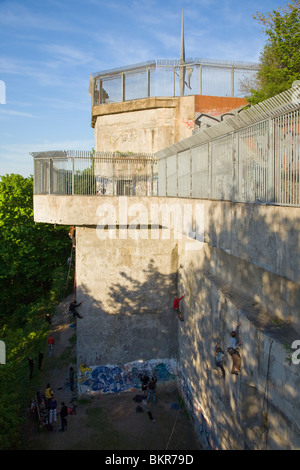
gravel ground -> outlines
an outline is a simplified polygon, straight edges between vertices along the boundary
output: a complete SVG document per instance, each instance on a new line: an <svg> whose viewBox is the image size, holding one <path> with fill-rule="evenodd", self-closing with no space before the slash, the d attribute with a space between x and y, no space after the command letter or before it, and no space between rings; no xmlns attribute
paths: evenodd
<svg viewBox="0 0 300 470"><path fill-rule="evenodd" d="M180 399L175 383L159 384L157 388L157 403L151 405L151 412L155 421L151 421L146 410L139 412L135 411L140 404L133 400L138 392L124 392L117 395L99 395L93 398L77 398L75 393L70 391L68 384L68 372L71 365L75 366L75 354L74 337L76 328L70 327L71 320L67 310L71 297L67 297L58 307L51 326L55 340L53 356L45 359L41 375L41 393L45 390L47 383L51 385L58 403L58 412L62 401L69 405L73 403L76 405L76 414L67 416L68 426L65 432L60 432L60 419L58 414L57 422L53 427L53 431L49 431L45 425L41 426L37 417L30 417L26 431L26 449L31 450L105 450L109 451L136 450L195 451L201 448L186 410L179 403Z"/></svg>

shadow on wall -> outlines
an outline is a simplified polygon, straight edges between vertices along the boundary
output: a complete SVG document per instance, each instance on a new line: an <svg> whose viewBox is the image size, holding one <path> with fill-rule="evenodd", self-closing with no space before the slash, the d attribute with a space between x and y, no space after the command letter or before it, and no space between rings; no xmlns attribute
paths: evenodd
<svg viewBox="0 0 300 470"><path fill-rule="evenodd" d="M146 270L145 268L138 280L138 272L133 272L121 270L119 276L122 279L110 286L108 293L110 310L122 315L132 315L137 316L153 314L163 314L169 311L172 306L173 299L176 294L177 278L177 265L175 270L169 274L163 274L156 267L153 259L151 259Z"/></svg>
<svg viewBox="0 0 300 470"><path fill-rule="evenodd" d="M289 209L260 206L243 209L242 205L225 204L220 211L220 204L210 202L206 216L209 221L205 235L206 248L194 256L180 255L179 289L185 293L185 326L181 329L179 366L182 385L181 390L185 396L188 408L195 421L195 427L199 436L204 435L208 448L218 448L218 442L225 449L292 449L299 448L299 413L294 404L300 401L300 366L291 362L291 343L300 337L298 313L300 305L299 274L300 249L298 235L300 217L299 210L292 209L292 218L288 214ZM231 358L227 352L231 332L240 321L242 369L238 376L231 375ZM215 345L218 341L225 353L225 380L215 364Z"/></svg>
<svg viewBox="0 0 300 470"><path fill-rule="evenodd" d="M225 211L218 211L218 204L211 203L207 216L210 222L206 240L211 249L207 256L205 269L218 278L222 284L227 285L230 289L246 296L247 301L251 302L253 308L257 307L264 310L273 319L290 324L300 333L300 324L298 314L300 307L300 242L299 238L300 224L300 209L271 206L264 206L257 204L225 204Z"/></svg>
<svg viewBox="0 0 300 470"><path fill-rule="evenodd" d="M101 299L94 298L88 286L83 284L77 286L77 300L82 302L82 314L84 318L77 320L78 389L80 394L93 394L116 393L141 389L139 375L145 373L151 377L154 373L158 379L158 383L176 380L177 366L178 320L172 309L173 296L176 292L177 271L172 268L170 274L161 273L151 258L145 268L138 273L129 271L126 266L121 266L115 277L115 282L107 285L106 292L101 291Z"/></svg>

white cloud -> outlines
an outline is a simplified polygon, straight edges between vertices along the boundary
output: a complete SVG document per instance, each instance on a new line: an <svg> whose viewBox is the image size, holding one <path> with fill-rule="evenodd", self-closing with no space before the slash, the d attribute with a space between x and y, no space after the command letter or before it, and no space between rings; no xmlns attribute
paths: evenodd
<svg viewBox="0 0 300 470"><path fill-rule="evenodd" d="M43 46L43 49L49 53L53 59L57 59L70 65L81 65L81 66L85 64L92 63L95 61L94 55L91 53L78 47L70 46L63 44L48 44Z"/></svg>
<svg viewBox="0 0 300 470"><path fill-rule="evenodd" d="M36 118L38 116L35 116L32 114L31 113L18 111L8 109L4 106L0 108L0 119L6 119L6 118L11 116L16 117Z"/></svg>
<svg viewBox="0 0 300 470"><path fill-rule="evenodd" d="M32 8L28 8L19 2L11 2L9 3L0 5L0 25L8 26L13 29L22 29L26 24L26 29L32 30L33 29L41 30L64 31L73 29L66 19L55 15L56 16L50 15L35 13Z"/></svg>

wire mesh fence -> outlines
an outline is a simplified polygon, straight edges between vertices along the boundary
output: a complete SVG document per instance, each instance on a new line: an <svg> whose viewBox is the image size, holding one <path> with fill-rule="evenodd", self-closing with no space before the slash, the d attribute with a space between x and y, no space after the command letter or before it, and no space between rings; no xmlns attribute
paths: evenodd
<svg viewBox="0 0 300 470"><path fill-rule="evenodd" d="M89 91L92 101L92 106L150 97L161 96L179 96L198 95L244 97L242 89L244 81L256 75L258 68L258 64L245 62L209 61L199 58L185 60L183 64L180 60L165 60L149 61L142 63L90 74Z"/></svg>
<svg viewBox="0 0 300 470"><path fill-rule="evenodd" d="M181 142L157 152L159 180L159 195L227 200L231 201L300 206L299 170L300 164L300 86L298 85L283 93L241 112L225 121L197 133Z"/></svg>
<svg viewBox="0 0 300 470"><path fill-rule="evenodd" d="M285 205L300 207L299 169L300 165L300 85L237 114L180 142L158 152L154 155L149 154L117 153L82 151L55 151L30 153L34 158L34 194L101 195L163 196L226 200L231 201Z"/></svg>
<svg viewBox="0 0 300 470"><path fill-rule="evenodd" d="M150 196L157 195L157 162L153 155L147 154L126 154L106 152L72 151L50 151L30 153L34 158L34 194L79 195L87 195L112 196L117 195Z"/></svg>

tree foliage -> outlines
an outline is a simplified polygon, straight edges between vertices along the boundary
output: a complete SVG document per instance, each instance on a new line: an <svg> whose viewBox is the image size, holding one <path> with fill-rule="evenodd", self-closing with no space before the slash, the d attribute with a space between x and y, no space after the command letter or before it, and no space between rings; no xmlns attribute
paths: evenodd
<svg viewBox="0 0 300 470"><path fill-rule="evenodd" d="M266 16L258 12L253 18L265 27L265 32L267 36L267 42L261 55L260 59L259 68L255 85L250 89L250 94L247 98L251 104L255 104L261 101L276 95L292 87L293 82L300 79L300 0L293 0L285 6L272 11Z"/></svg>
<svg viewBox="0 0 300 470"><path fill-rule="evenodd" d="M14 313L16 309L23 305L27 305L48 292L53 281L54 273L57 268L66 264L69 255L70 241L67 235L67 228L63 226L56 226L45 224L35 223L33 216L33 177L26 178L16 174L2 176L0 183L0 283L2 308L0 314L0 323L6 317Z"/></svg>
<svg viewBox="0 0 300 470"><path fill-rule="evenodd" d="M25 423L30 402L39 388L38 375L29 381L28 374L28 355L32 356L36 362L38 350L44 351L49 326L45 320L45 313L53 313L56 305L63 295L68 293L66 280L68 271L67 260L70 254L71 242L68 236L68 227L35 223L33 216L33 177L25 178L17 173L0 177L0 277L1 299L0 322L0 340L4 341L6 348L6 364L0 364L0 450L22 448L22 427Z"/></svg>

